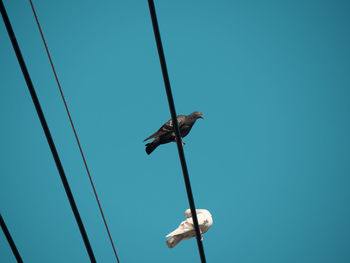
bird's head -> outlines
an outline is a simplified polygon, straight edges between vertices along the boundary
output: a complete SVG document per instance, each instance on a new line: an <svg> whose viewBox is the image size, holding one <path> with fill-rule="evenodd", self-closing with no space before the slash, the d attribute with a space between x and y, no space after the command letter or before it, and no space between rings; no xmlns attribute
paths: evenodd
<svg viewBox="0 0 350 263"><path fill-rule="evenodd" d="M196 111L191 114L191 115L195 117L196 119L200 118L204 119L203 115L200 111Z"/></svg>

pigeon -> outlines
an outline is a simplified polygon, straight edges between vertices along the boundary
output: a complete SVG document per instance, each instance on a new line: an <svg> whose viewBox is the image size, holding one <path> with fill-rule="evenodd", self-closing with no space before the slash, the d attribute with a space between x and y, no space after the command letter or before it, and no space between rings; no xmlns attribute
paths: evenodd
<svg viewBox="0 0 350 263"><path fill-rule="evenodd" d="M178 228L166 236L167 238L166 243L169 248L172 248L177 245L180 241L195 237L195 231L192 217L190 209L187 209L184 214L187 219L180 224ZM213 223L212 217L209 211L205 209L196 209L197 217L200 230L200 234L206 233ZM203 236L202 239L203 241Z"/></svg>
<svg viewBox="0 0 350 263"><path fill-rule="evenodd" d="M173 128L173 124L172 120L167 121L159 130L144 140L145 141L150 140L148 139L155 138L152 142L146 144L146 152L149 156L159 145L164 144L171 142L175 142L176 138L175 133ZM178 115L177 118L181 136L181 139L187 135L198 118L204 118L201 112L195 111L187 116L185 115Z"/></svg>

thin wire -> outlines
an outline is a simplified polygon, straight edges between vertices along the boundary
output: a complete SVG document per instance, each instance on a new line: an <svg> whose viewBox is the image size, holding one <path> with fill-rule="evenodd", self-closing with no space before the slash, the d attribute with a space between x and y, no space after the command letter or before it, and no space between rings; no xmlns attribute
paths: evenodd
<svg viewBox="0 0 350 263"><path fill-rule="evenodd" d="M40 24L38 18L36 11L33 4L32 0L29 0L38 28L46 50L47 55L49 60L60 92L62 100L63 100L66 111L70 121L71 126L73 130L83 161L94 193L97 202L99 207L100 212L102 217L113 249L116 259L118 263L120 262L118 257L114 243L103 212L102 207L100 203L98 195L95 188L85 156L83 152L82 147L75 128L66 100L56 71L49 51L48 46L46 41Z"/></svg>
<svg viewBox="0 0 350 263"><path fill-rule="evenodd" d="M13 253L18 263L23 263L23 261L14 242L6 225L1 214L0 215L0 224L3 231L7 239Z"/></svg>
<svg viewBox="0 0 350 263"><path fill-rule="evenodd" d="M92 263L96 263L96 260L92 249L84 226L77 207L61 162L56 148L50 131L48 126L37 95L24 60L17 41L14 33L4 5L2 0L0 0L0 10L10 39L15 52L28 88L32 98L35 107L42 126L50 148L58 170L69 201L80 231L87 251L90 259Z"/></svg>
<svg viewBox="0 0 350 263"><path fill-rule="evenodd" d="M159 29L156 13L153 0L148 0L151 18L158 51L162 72L169 105L170 110L172 119L174 126L178 151L183 173L186 189L190 207L193 220L199 252L202 263L205 263L206 261L203 245L201 240L201 236L194 202L193 196L191 188L189 176L184 153L182 145L182 141L179 129L175 107L170 84L166 63L160 34Z"/></svg>

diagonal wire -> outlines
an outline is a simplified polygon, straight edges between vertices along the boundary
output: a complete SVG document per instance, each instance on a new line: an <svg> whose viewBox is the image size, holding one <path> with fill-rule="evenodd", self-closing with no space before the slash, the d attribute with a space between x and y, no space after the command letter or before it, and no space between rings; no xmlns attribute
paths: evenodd
<svg viewBox="0 0 350 263"><path fill-rule="evenodd" d="M0 225L5 235L13 253L18 263L23 263L23 261L14 242L6 225L1 214L0 215Z"/></svg>
<svg viewBox="0 0 350 263"><path fill-rule="evenodd" d="M50 131L48 126L37 95L24 60L17 41L14 33L4 5L2 0L0 0L0 9L7 31L16 55L24 77L38 115L51 151L54 159L69 201L76 220L91 262L95 263L96 261L92 248L90 243L84 226L77 207L72 193L66 176L55 145Z"/></svg>
<svg viewBox="0 0 350 263"><path fill-rule="evenodd" d="M109 237L110 242L112 246L116 259L118 263L120 262L118 257L114 243L106 220L100 203L99 198L92 179L85 156L83 152L81 144L70 113L64 94L56 71L49 51L48 46L46 41L40 24L38 18L36 11L33 4L32 0L29 0L35 19L43 42L46 50L47 55L49 60L60 92L62 100L63 100L66 111L70 121L71 126L73 130L75 138L79 148L88 176L98 205L103 221Z"/></svg>
<svg viewBox="0 0 350 263"><path fill-rule="evenodd" d="M194 202L193 196L191 188L189 176L184 153L182 145L182 141L178 125L177 117L169 79L165 58L157 19L153 0L148 0L151 18L158 51L162 72L169 105L170 110L172 119L174 126L178 151L183 173L186 189L190 207L193 220L199 252L202 263L205 263L206 261L203 245L201 240L201 236Z"/></svg>

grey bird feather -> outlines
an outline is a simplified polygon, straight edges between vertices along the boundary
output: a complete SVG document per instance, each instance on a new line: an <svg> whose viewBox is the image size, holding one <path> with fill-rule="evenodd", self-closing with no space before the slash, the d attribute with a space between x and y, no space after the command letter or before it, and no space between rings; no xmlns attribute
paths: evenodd
<svg viewBox="0 0 350 263"><path fill-rule="evenodd" d="M149 154L153 152L159 145L164 144L171 142L175 142L176 138L175 134L172 120L167 121L160 129L150 136L145 139L144 141L154 138L152 142L146 144L146 153ZM198 118L205 119L200 111L196 111L188 115L178 115L177 118L179 128L182 139L183 138L188 135L192 127Z"/></svg>

